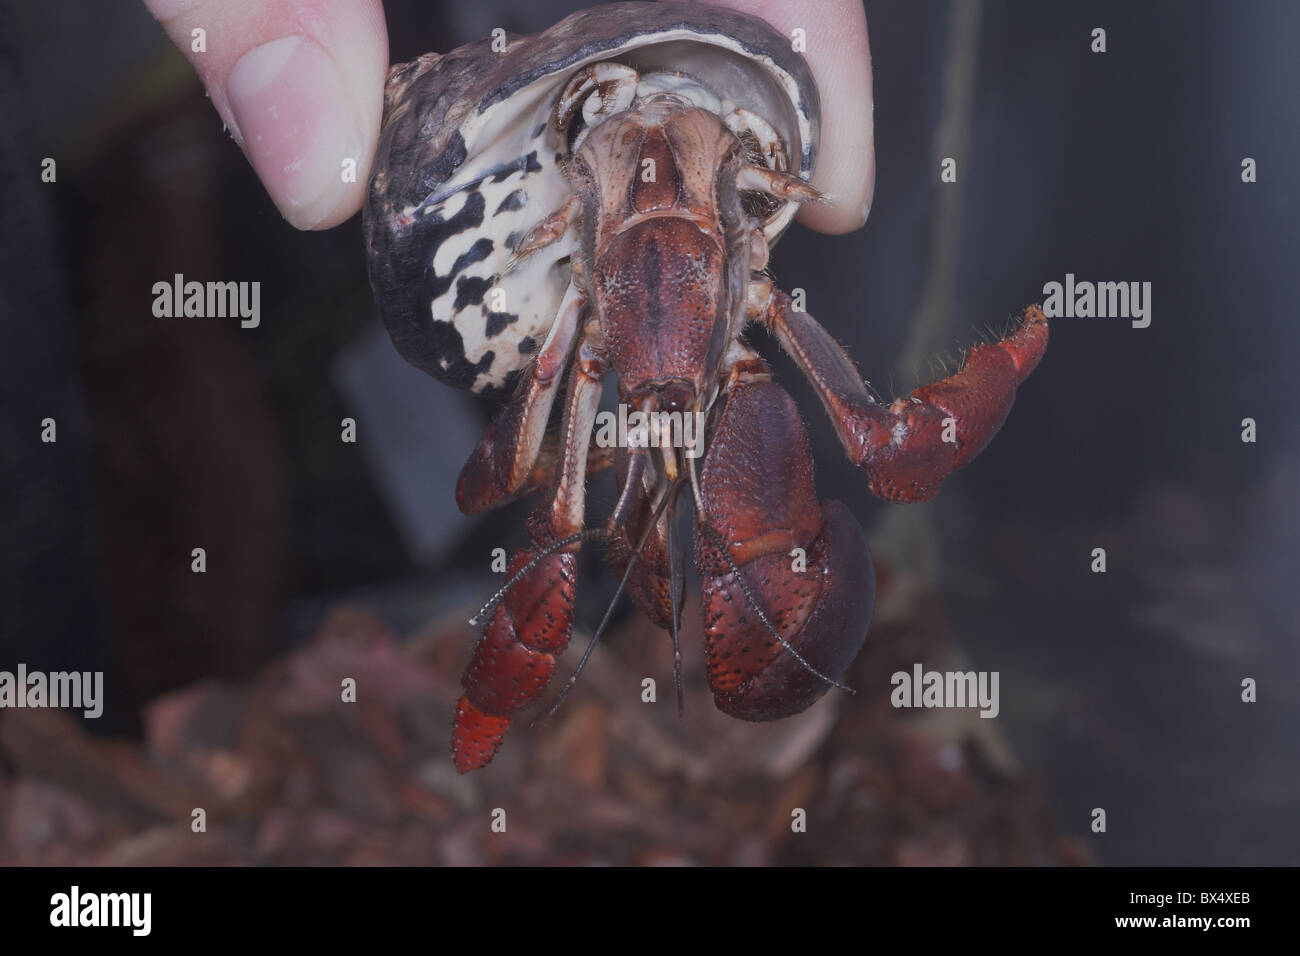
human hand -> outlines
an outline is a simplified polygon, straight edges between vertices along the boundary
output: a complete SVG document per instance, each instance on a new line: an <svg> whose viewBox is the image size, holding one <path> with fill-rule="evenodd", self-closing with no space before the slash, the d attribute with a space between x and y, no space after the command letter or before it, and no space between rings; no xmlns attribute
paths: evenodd
<svg viewBox="0 0 1300 956"><path fill-rule="evenodd" d="M194 66L216 108L286 220L299 229L325 229L342 223L360 210L380 130L388 57L387 35L381 0L144 0L147 7ZM205 52L193 51L193 30L204 29ZM355 176L344 178L344 161L355 159Z"/></svg>
<svg viewBox="0 0 1300 956"><path fill-rule="evenodd" d="M379 0L144 0L198 72L216 108L287 221L300 229L325 229L345 221L360 209L378 137L388 59L386 26ZM849 232L864 223L875 186L870 57L864 10L859 0L713 0L762 17L787 35L797 26L806 30L809 62L823 96L822 150L813 183L830 197L834 204L807 204L798 217L808 227L827 233ZM204 52L193 51L193 30L204 29ZM355 159L355 178L342 176L344 160Z"/></svg>

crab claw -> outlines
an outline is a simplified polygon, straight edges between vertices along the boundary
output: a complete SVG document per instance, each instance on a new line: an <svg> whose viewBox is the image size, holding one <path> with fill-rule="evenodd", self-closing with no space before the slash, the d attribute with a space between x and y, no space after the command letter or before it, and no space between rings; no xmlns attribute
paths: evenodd
<svg viewBox="0 0 1300 956"><path fill-rule="evenodd" d="M811 453L796 407L783 389L764 380L733 386L707 454L700 485L705 515L697 515L696 562L701 578L709 682L720 711L752 722L782 718L805 710L842 676L865 640L874 605L874 573L864 534L847 508L838 501L818 503L814 486Z"/></svg>
<svg viewBox="0 0 1300 956"><path fill-rule="evenodd" d="M976 456L991 440L1007 418L1018 388L1041 360L1048 342L1048 319L1036 305L1026 308L1017 327L1003 338L972 348L960 370L943 380L918 388L910 396L883 407L871 396L846 353L811 315L794 308L789 295L768 289L766 303L756 311L808 377L830 415L849 458L866 473L872 493L893 502L918 502L935 497L943 480Z"/></svg>
<svg viewBox="0 0 1300 956"><path fill-rule="evenodd" d="M486 766L494 756L510 725L512 716L542 695L571 636L576 585L576 554L561 552L544 556L508 590L486 625L461 682L466 692L458 704L453 722L452 753L456 768L463 773ZM547 549L548 538L534 530L534 546L516 553L507 571L511 579ZM540 528L540 519L534 515L533 529Z"/></svg>

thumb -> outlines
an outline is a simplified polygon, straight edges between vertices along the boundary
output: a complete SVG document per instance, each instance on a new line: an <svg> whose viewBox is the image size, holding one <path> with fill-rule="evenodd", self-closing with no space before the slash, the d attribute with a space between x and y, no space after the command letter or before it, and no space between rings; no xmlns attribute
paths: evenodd
<svg viewBox="0 0 1300 956"><path fill-rule="evenodd" d="M216 108L284 217L298 229L324 229L341 223L360 209L378 136L387 63L387 37L380 0L145 0L146 5L198 72Z"/></svg>

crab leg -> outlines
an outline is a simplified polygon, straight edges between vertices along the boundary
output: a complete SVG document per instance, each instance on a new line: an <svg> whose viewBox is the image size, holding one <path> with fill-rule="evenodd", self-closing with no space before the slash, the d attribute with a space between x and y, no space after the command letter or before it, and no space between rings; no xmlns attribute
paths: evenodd
<svg viewBox="0 0 1300 956"><path fill-rule="evenodd" d="M659 502L655 497L655 492L666 493L667 482L658 482L647 487L634 465L639 461L644 469L651 452L645 449L638 450L630 455L621 449L616 452L615 471L616 481L630 496L624 512L610 517L609 559L620 578L626 571L633 552L646 533L650 521ZM661 629L670 630L677 619L673 614L668 539L669 513L661 514L642 547L626 589L633 600ZM628 487L633 480L641 487Z"/></svg>
<svg viewBox="0 0 1300 956"><path fill-rule="evenodd" d="M1011 407L1016 390L1039 362L1048 342L1048 322L1038 306L1027 307L1017 328L999 341L974 347L957 373L885 406L874 401L846 353L811 315L793 309L791 297L756 279L749 315L769 328L812 383L834 424L848 457L866 472L873 494L894 502L919 502L934 497L942 480L976 456L1001 427Z"/></svg>
<svg viewBox="0 0 1300 956"><path fill-rule="evenodd" d="M516 553L506 572L511 577L532 563L532 567L509 589L487 624L461 682L465 691L456 708L452 737L452 756L460 773L480 768L491 762L515 713L542 695L571 636L576 583L576 555L580 541L547 553L558 542L583 530L588 448L599 403L605 363L584 338L570 374L570 383L562 430L562 458L550 504L532 513L527 524L532 545Z"/></svg>
<svg viewBox="0 0 1300 956"><path fill-rule="evenodd" d="M520 238L513 251L505 271L510 273L526 257L560 240L576 224L581 212L581 201L575 195L557 210L549 215Z"/></svg>
<svg viewBox="0 0 1300 956"><path fill-rule="evenodd" d="M457 503L463 513L476 514L511 500L533 484L530 478L538 459L552 405L572 349L586 302L585 298L571 283L543 346L529 369L523 385L480 441L462 470L457 483Z"/></svg>
<svg viewBox="0 0 1300 956"><path fill-rule="evenodd" d="M550 434L544 440L532 470L512 495L494 502L493 506L528 496L552 488L559 470L563 452L560 442L556 436ZM593 446L588 449L586 472L588 477L602 472L615 463L615 448Z"/></svg>

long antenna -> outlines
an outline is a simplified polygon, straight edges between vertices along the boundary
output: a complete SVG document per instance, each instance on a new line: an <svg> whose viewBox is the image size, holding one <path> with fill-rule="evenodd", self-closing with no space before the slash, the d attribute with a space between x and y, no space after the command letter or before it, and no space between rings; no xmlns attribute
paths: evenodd
<svg viewBox="0 0 1300 956"><path fill-rule="evenodd" d="M675 539L676 515L670 510L667 525L667 544L669 563L669 578L671 613L671 634L674 657L673 665L678 714L679 718L684 717L684 696L682 670L682 660L679 639L679 619L680 597L678 586L678 557Z"/></svg>
<svg viewBox="0 0 1300 956"><path fill-rule="evenodd" d="M474 627L484 625L495 611L511 588L523 577L529 573L544 559L576 542L607 538L607 532L602 528L590 528L576 533L555 542L529 560L522 568L509 578L477 614L470 618L468 623Z"/></svg>
<svg viewBox="0 0 1300 956"><path fill-rule="evenodd" d="M665 509L674 498L679 482L674 482L666 491L662 500L654 512L634 550L617 589L596 631L589 642L577 667L562 689L547 707L531 722L530 727L550 717L563 701L576 683L590 656L597 642L604 632L612 616L618 600L624 591L642 550L658 522Z"/></svg>

